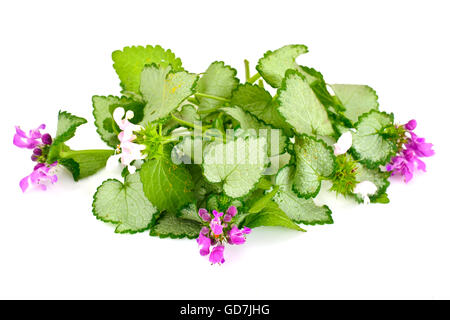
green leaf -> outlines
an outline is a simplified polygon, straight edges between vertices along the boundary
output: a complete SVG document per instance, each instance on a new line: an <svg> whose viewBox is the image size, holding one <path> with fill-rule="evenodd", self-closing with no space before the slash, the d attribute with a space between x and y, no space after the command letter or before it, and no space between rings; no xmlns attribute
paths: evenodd
<svg viewBox="0 0 450 320"><path fill-rule="evenodd" d="M125 182L123 183L115 179L108 179L101 184L94 196L93 207L93 212L96 217L102 221L112 223L117 225L115 232L120 233L132 233L141 232L149 228L153 223L158 213L156 208L148 201L144 194L142 184L139 176L139 172L125 177Z"/></svg>
<svg viewBox="0 0 450 320"><path fill-rule="evenodd" d="M281 115L279 113L277 104L273 101L270 93L260 86L247 83L245 84L240 84L236 90L233 93L231 101L231 105L238 106L264 122L277 128L283 129L288 136L292 136L292 130Z"/></svg>
<svg viewBox="0 0 450 320"><path fill-rule="evenodd" d="M300 223L308 225L325 224L332 224L333 220L331 214L332 213L328 206L317 206L312 199L307 199L301 198L292 190L293 178L296 170L290 166L286 166L279 171L276 177L275 184L279 187L279 191L274 195L273 200L275 202L279 205L280 209L284 211L288 217L297 223Z"/></svg>
<svg viewBox="0 0 450 320"><path fill-rule="evenodd" d="M225 143L219 142L209 144L205 149L204 154L203 169L205 177L211 182L216 183L223 182L224 193L233 198L241 197L247 194L254 186L258 182L268 163L266 144L266 138L247 137L246 139L240 138Z"/></svg>
<svg viewBox="0 0 450 320"><path fill-rule="evenodd" d="M358 122L355 124L356 132L352 132L353 140L352 148L350 149L354 157L369 168L375 168L388 162L395 155L397 148L395 142L389 139L390 138L383 133L384 129L392 127L394 119L392 114L388 114L384 112L380 112L376 110L373 110L360 116Z"/></svg>
<svg viewBox="0 0 450 320"><path fill-rule="evenodd" d="M169 237L174 239L181 238L186 238L193 239L198 237L202 224L194 220L177 217L176 214L168 212L164 212L161 216L157 221L154 227L153 226L149 234L152 236L157 236L161 238L165 238Z"/></svg>
<svg viewBox="0 0 450 320"><path fill-rule="evenodd" d="M282 86L282 81L288 69L298 69L298 65L295 60L300 55L308 52L307 46L302 45L286 45L274 51L267 51L264 55L258 62L256 68L265 81L274 88L278 88Z"/></svg>
<svg viewBox="0 0 450 320"><path fill-rule="evenodd" d="M58 160L59 163L67 168L72 174L75 181L89 176L95 173L104 167L105 167L108 158L114 154L114 150L84 150L76 151L68 148L60 152Z"/></svg>
<svg viewBox="0 0 450 320"><path fill-rule="evenodd" d="M170 159L170 155L166 154L162 157L146 161L142 166L140 171L144 192L147 197L160 211L167 210L173 213L177 213L180 209L190 203L194 202L193 185L192 178L188 170L184 167L173 164Z"/></svg>
<svg viewBox="0 0 450 320"><path fill-rule="evenodd" d="M122 51L118 50L112 53L112 58L114 62L114 67L121 81L121 85L124 90L139 94L141 79L141 73L145 65L155 64L163 68L170 66L174 72L183 71L181 60L175 56L170 49L165 50L158 45L154 47L149 45L145 47L139 46L125 47Z"/></svg>
<svg viewBox="0 0 450 320"><path fill-rule="evenodd" d="M225 64L221 61L216 61L211 64L199 80L197 90L200 93L211 95L227 99L231 98L232 91L239 85L239 79L236 77L237 71L233 68ZM224 103L223 102L209 98L201 97L197 97L200 109L205 110L211 109Z"/></svg>
<svg viewBox="0 0 450 320"><path fill-rule="evenodd" d="M252 205L248 211L248 213L257 213L263 210L268 204L272 199L274 196L278 191L279 187L275 186L272 191L258 198Z"/></svg>
<svg viewBox="0 0 450 320"><path fill-rule="evenodd" d="M265 178L261 178L263 179L260 179L256 185L256 186L258 189L267 190L271 189L272 187L273 186L271 181Z"/></svg>
<svg viewBox="0 0 450 320"><path fill-rule="evenodd" d="M145 66L141 75L141 84L140 88L144 99L147 103L144 109L144 117L141 124L143 124L167 117L172 112L187 98L194 93L194 88L197 82L198 76L185 71L173 72L170 67L162 68L154 65Z"/></svg>
<svg viewBox="0 0 450 320"><path fill-rule="evenodd" d="M219 109L224 112L236 120L240 123L240 128L248 132L252 129L254 129L257 136L263 136L267 138L268 149L270 157L284 153L286 148L287 142L287 137L283 135L282 130L274 128L271 126L266 124L250 114L239 107L227 107Z"/></svg>
<svg viewBox="0 0 450 320"><path fill-rule="evenodd" d="M201 201L205 199L209 194L214 193L218 194L223 192L222 187L218 184L214 184L210 182L204 177L201 166L196 164L192 164L187 166L187 168L191 174L194 187L193 192L197 201Z"/></svg>
<svg viewBox="0 0 450 320"><path fill-rule="evenodd" d="M356 178L358 182L369 181L375 184L377 188L377 192L373 195L369 197L371 202L375 202L386 203L385 201L390 202L385 193L390 184L389 180L390 172L382 172L379 168L371 169L367 168L358 162L356 165L357 170L356 171ZM364 202L363 198L358 194L354 194L356 200L360 203Z"/></svg>
<svg viewBox="0 0 450 320"><path fill-rule="evenodd" d="M345 108L344 115L354 123L358 120L359 116L363 114L372 110L378 110L378 97L375 91L371 87L364 85L357 85L335 84L331 85L331 86L335 94L338 98Z"/></svg>
<svg viewBox="0 0 450 320"><path fill-rule="evenodd" d="M287 70L282 86L278 91L279 112L293 128L298 133L302 133L318 135L334 135L333 129L325 108L317 98L310 86L306 81L303 75L297 71L291 70Z"/></svg>
<svg viewBox="0 0 450 320"><path fill-rule="evenodd" d="M204 222L203 221L200 217L198 213L198 210L196 204L192 203L182 209L180 211L179 217L185 219L196 221L200 223Z"/></svg>
<svg viewBox="0 0 450 320"><path fill-rule="evenodd" d="M62 142L65 142L72 138L75 134L77 127L83 124L87 123L87 120L83 118L75 116L69 113L64 111L60 111L58 115L57 131L52 144L56 145Z"/></svg>
<svg viewBox="0 0 450 320"><path fill-rule="evenodd" d="M385 193L382 194L377 197L378 198L372 199L371 198L371 203L377 203L386 204L390 202L390 201L387 194Z"/></svg>
<svg viewBox="0 0 450 320"><path fill-rule="evenodd" d="M47 158L47 163L52 163L58 160L61 150L68 147L64 145L64 142L72 138L75 134L77 127L87 122L87 120L83 118L75 116L67 112L63 111L59 111L58 118L57 131L49 150Z"/></svg>
<svg viewBox="0 0 450 320"><path fill-rule="evenodd" d="M238 210L238 214L240 214L240 209L243 205L242 201L238 199L234 199L229 197L224 194L221 194L217 193L215 194L211 194L208 198L206 202L206 209L211 212L212 210L216 210L220 212L226 212L226 211L230 206L234 206L239 209Z"/></svg>
<svg viewBox="0 0 450 320"><path fill-rule="evenodd" d="M117 136L121 131L115 123L112 114L117 107L122 107L125 111L132 110L135 116L129 121L136 124L143 120L143 113L144 103L138 102L126 97L104 96L93 96L92 100L93 106L93 113L95 120L95 124L97 128L97 132L105 143L114 149L120 143Z"/></svg>
<svg viewBox="0 0 450 320"><path fill-rule="evenodd" d="M196 109L193 105L189 104L187 104L182 106L180 111L177 111L173 113L175 117L184 121L192 123L201 121L201 119ZM169 119L165 124L163 130L163 134L165 135L169 134L172 130L180 126L179 122L173 119Z"/></svg>
<svg viewBox="0 0 450 320"><path fill-rule="evenodd" d="M325 179L331 176L335 169L335 157L331 148L324 142L308 136L304 135L299 136L294 146L296 169L293 180L293 190L298 193L299 196L307 199L316 196L320 190L321 180Z"/></svg>
<svg viewBox="0 0 450 320"><path fill-rule="evenodd" d="M244 219L240 222L240 226L245 226L250 228L254 228L262 226L279 226L299 231L305 232L307 230L302 229L289 218L278 206L274 201L270 201L265 208L261 211L257 213L253 213L246 215Z"/></svg>

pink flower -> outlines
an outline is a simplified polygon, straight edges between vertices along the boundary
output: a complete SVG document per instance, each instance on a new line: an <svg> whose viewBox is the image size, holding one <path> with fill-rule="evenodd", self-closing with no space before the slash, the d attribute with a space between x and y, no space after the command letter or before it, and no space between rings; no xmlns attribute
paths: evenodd
<svg viewBox="0 0 450 320"><path fill-rule="evenodd" d="M197 242L201 248L200 249L200 255L203 256L208 255L210 252L211 240L208 236L207 238L203 233L200 233L198 239L197 237Z"/></svg>
<svg viewBox="0 0 450 320"><path fill-rule="evenodd" d="M137 138L134 132L139 131L143 128L128 121L134 117L134 113L130 110L125 113L125 110L121 107L119 107L114 110L113 115L114 120L122 131L119 133L118 138L120 142L119 148L121 152L120 154L111 157L113 160L119 158L122 164L123 165L128 167L128 171L132 174L136 171L135 167L130 164L136 160L144 159L146 157L142 153L143 149L144 151L146 146L138 144L132 142Z"/></svg>
<svg viewBox="0 0 450 320"><path fill-rule="evenodd" d="M16 126L16 132L13 139L13 144L20 148L34 149L36 147L42 143L38 140L42 137L42 135L39 131L45 129L45 124L41 124L38 128L30 130L28 135L22 130L21 130L19 126Z"/></svg>
<svg viewBox="0 0 450 320"><path fill-rule="evenodd" d="M213 233L216 237L222 234L223 232L223 226L220 217L224 215L223 214L222 212L218 212L215 210L213 210L214 219L210 222L210 227Z"/></svg>
<svg viewBox="0 0 450 320"><path fill-rule="evenodd" d="M407 141L397 155L392 158L390 163L386 167L386 171L392 171L392 175L402 175L406 184L413 178L413 174L417 165L417 170L426 171L426 164L418 157L429 157L435 154L431 143L426 143L424 138L420 138L412 131L416 128L417 124L416 120L412 119L407 123L404 126L410 136Z"/></svg>
<svg viewBox="0 0 450 320"><path fill-rule="evenodd" d="M415 119L413 119L411 120L403 126L409 131L411 131L415 129L417 125L417 123Z"/></svg>
<svg viewBox="0 0 450 320"><path fill-rule="evenodd" d="M334 153L336 156L339 155L344 154L351 148L352 144L352 132L348 131L342 134L334 145L333 144L334 149Z"/></svg>
<svg viewBox="0 0 450 320"><path fill-rule="evenodd" d="M57 165L57 162L47 165L40 163L35 166L33 172L29 175L23 178L19 183L22 190L24 193L28 188L31 181L31 185L38 187L42 190L47 190L47 185L57 183L57 177L54 169Z"/></svg>
<svg viewBox="0 0 450 320"><path fill-rule="evenodd" d="M409 149L413 150L415 154L419 157L429 157L434 155L435 153L433 149L432 151L433 144L425 142L425 138L421 138L416 135L415 133L411 132L410 131L411 137L411 138L407 144L404 146L408 149Z"/></svg>
<svg viewBox="0 0 450 320"><path fill-rule="evenodd" d="M206 209L202 208L200 209L199 209L198 213L200 217L203 221L207 222L211 221L211 217Z"/></svg>
<svg viewBox="0 0 450 320"><path fill-rule="evenodd" d="M39 162L34 168L32 173L20 180L19 185L24 193L30 185L37 186L40 190L47 190L47 185L55 183L57 179L54 168L57 164L57 161L49 165L46 164L49 147L48 146L52 144L52 139L49 133L42 134L40 131L46 128L46 124L41 124L38 128L30 130L27 135L20 127L16 126L16 132L13 139L13 144L20 148L33 149L31 159L34 162Z"/></svg>
<svg viewBox="0 0 450 320"><path fill-rule="evenodd" d="M408 160L403 156L405 155L399 155L401 156L396 156L392 158L390 164L387 165L386 168L387 171L392 171L392 175L396 175L399 174L403 176L405 181L405 183L407 183L412 179L413 175L414 167L414 163Z"/></svg>
<svg viewBox="0 0 450 320"><path fill-rule="evenodd" d="M251 229L246 227L240 229L234 224L229 224L237 214L237 208L231 205L227 210L224 216L223 212L212 211L214 217L212 220L210 215L206 209L201 208L198 212L199 215L203 221L203 226L200 231L197 241L201 248L199 253L203 256L209 255L209 261L214 264L217 263L221 264L225 262L223 255L225 242L226 243L238 245L242 244L246 242L246 237L251 231ZM210 253L211 246L212 248Z"/></svg>
<svg viewBox="0 0 450 320"><path fill-rule="evenodd" d="M237 214L237 210L235 206L230 206L227 211L223 219L224 222L230 222L235 215Z"/></svg>
<svg viewBox="0 0 450 320"><path fill-rule="evenodd" d="M223 255L225 247L223 245L219 245L213 248L209 257L209 261L213 264L217 263L219 264L223 264L225 261Z"/></svg>
<svg viewBox="0 0 450 320"><path fill-rule="evenodd" d="M237 245L244 244L246 240L245 235L249 234L251 231L251 229L247 227L242 228L244 229L240 229L235 225L234 224L229 232L228 230L228 243Z"/></svg>

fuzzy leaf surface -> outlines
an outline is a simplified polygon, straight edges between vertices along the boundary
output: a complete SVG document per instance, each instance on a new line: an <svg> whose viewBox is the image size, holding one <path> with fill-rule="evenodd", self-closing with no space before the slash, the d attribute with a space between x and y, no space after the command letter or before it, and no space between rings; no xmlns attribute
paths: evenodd
<svg viewBox="0 0 450 320"><path fill-rule="evenodd" d="M241 226L245 226L250 228L254 228L262 226L278 226L304 232L305 230L301 228L290 219L278 206L274 201L270 201L263 210L257 213L251 213L247 215L243 219L240 223Z"/></svg>
<svg viewBox="0 0 450 320"><path fill-rule="evenodd" d="M94 196L93 207L93 211L95 216L102 221L112 223L117 225L115 232L120 233L134 233L144 231L150 227L158 213L156 208L150 203L144 194L142 184L140 179L139 172L125 177L125 182L123 183L115 179L109 179L103 182Z"/></svg>
<svg viewBox="0 0 450 320"><path fill-rule="evenodd" d="M307 82L302 74L297 71L292 70L288 70L282 86L278 91L278 99L279 107L278 109L281 114L297 133L301 134L303 133L311 135L321 135L325 136L335 134L325 108Z"/></svg>
<svg viewBox="0 0 450 320"><path fill-rule="evenodd" d="M202 93L227 99L231 98L232 91L239 85L239 79L236 77L237 71L229 66L225 65L223 61L216 61L211 64L199 80L197 89L199 93ZM223 104L223 102L205 97L198 97L200 110L206 110L211 109Z"/></svg>
<svg viewBox="0 0 450 320"><path fill-rule="evenodd" d="M174 72L183 71L181 59L180 61L170 49L165 50L157 44L155 47L149 45L145 47L139 46L126 47L122 50L117 50L112 53L112 58L114 62L113 66L121 81L121 85L124 90L139 94L141 79L141 73L145 65L155 64L163 68L170 66Z"/></svg>
<svg viewBox="0 0 450 320"><path fill-rule="evenodd" d="M372 110L378 110L378 97L375 91L371 87L364 85L333 84L331 86L335 94L338 98L345 108L344 115L354 123L358 120L359 116L363 114Z"/></svg>
<svg viewBox="0 0 450 320"><path fill-rule="evenodd" d="M383 132L384 129L393 125L393 115L375 110L373 110L360 116L358 122L355 124L356 132L352 132L353 140L351 151L354 157L369 168L375 168L390 161L391 157L395 155L397 147L394 142L387 137Z"/></svg>
<svg viewBox="0 0 450 320"><path fill-rule="evenodd" d="M146 161L142 166L140 171L140 175L143 186L144 192L148 199L161 211L165 210L176 214L181 208L190 203L194 202L193 185L191 174L184 166L180 166L173 164L169 156L165 155L159 158Z"/></svg>
<svg viewBox="0 0 450 320"><path fill-rule="evenodd" d="M327 178L333 174L335 167L335 157L331 148L324 142L302 134L297 140L294 146L296 168L293 179L293 189L300 197L307 198L315 197L320 190L321 180Z"/></svg>
<svg viewBox="0 0 450 320"><path fill-rule="evenodd" d="M195 88L198 76L185 71L173 72L170 67L162 68L154 64L149 66L145 66L142 72L140 89L146 104L144 111L144 116L142 122L143 125L166 117L172 112L187 98L194 93Z"/></svg>
<svg viewBox="0 0 450 320"><path fill-rule="evenodd" d="M200 232L202 225L200 222L190 219L179 217L174 213L164 212L161 216L157 221L154 227L151 228L150 235L153 236L157 236L161 238L165 238L169 237L174 239L181 238L187 238L192 239L197 238Z"/></svg>
<svg viewBox="0 0 450 320"><path fill-rule="evenodd" d="M241 197L247 194L259 180L268 163L266 140L265 138L248 137L246 138L237 138L226 143L218 142L210 144L205 148L203 166L204 175L208 181L215 183L223 182L223 189L225 194L233 198Z"/></svg>
<svg viewBox="0 0 450 320"><path fill-rule="evenodd" d="M314 203L313 199L307 199L301 198L292 190L293 178L295 171L294 167L286 166L279 171L276 177L275 183L279 188L278 192L274 195L273 200L286 214L291 219L295 222L308 225L323 224L332 224L333 220L331 216L331 210L326 206L319 206Z"/></svg>
<svg viewBox="0 0 450 320"><path fill-rule="evenodd" d="M307 47L303 45L286 45L274 51L267 51L264 55L258 62L256 68L265 81L274 88L278 88L282 86L282 82L284 77L287 70L292 69L298 69L298 64L296 63L296 59L299 55L307 53L308 51Z"/></svg>

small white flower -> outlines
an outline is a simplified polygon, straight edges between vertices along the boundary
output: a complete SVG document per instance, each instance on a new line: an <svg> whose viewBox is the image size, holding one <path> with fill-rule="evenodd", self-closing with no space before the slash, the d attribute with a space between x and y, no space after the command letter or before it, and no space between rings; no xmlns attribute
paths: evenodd
<svg viewBox="0 0 450 320"><path fill-rule="evenodd" d="M333 146L334 146L334 153L337 157L337 155L345 154L352 145L352 134L349 130L341 135L337 141Z"/></svg>
<svg viewBox="0 0 450 320"><path fill-rule="evenodd" d="M142 127L134 124L128 121L134 117L134 113L130 110L125 113L125 109L119 107L114 110L113 115L114 120L122 131L119 133L118 138L120 142L119 148L121 153L117 155L111 156L108 161L110 168L119 157L121 164L128 167L128 171L132 174L136 171L136 167L132 166L131 163L135 160L139 160L144 159L147 155L142 155L142 151L145 150L145 146L137 144L132 142L137 138L134 132L142 129Z"/></svg>
<svg viewBox="0 0 450 320"><path fill-rule="evenodd" d="M365 206L366 205L370 203L370 201L369 196L375 194L377 190L377 188L375 184L370 181L362 181L356 185L354 191L352 191L356 194L360 194L364 201Z"/></svg>

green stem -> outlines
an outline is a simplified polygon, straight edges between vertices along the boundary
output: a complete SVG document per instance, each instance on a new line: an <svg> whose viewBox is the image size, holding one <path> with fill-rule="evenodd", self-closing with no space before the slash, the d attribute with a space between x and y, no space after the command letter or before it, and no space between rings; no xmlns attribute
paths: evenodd
<svg viewBox="0 0 450 320"><path fill-rule="evenodd" d="M94 155L96 156L100 154L108 155L108 154L112 155L114 154L114 150L102 149L91 149L87 150L75 150L61 151L59 155L62 158L72 158L77 155Z"/></svg>
<svg viewBox="0 0 450 320"><path fill-rule="evenodd" d="M258 82L259 87L264 88L264 84L262 79L259 79Z"/></svg>
<svg viewBox="0 0 450 320"><path fill-rule="evenodd" d="M214 112L222 108L224 106L219 106L217 107L208 109L204 109L200 110L200 109L196 112L199 114L206 114Z"/></svg>
<svg viewBox="0 0 450 320"><path fill-rule="evenodd" d="M187 101L196 105L200 104L199 103L196 98L192 97L189 97L187 100Z"/></svg>
<svg viewBox="0 0 450 320"><path fill-rule="evenodd" d="M223 102L230 102L230 99L225 98L212 95L201 93L195 93L196 98L197 97L200 97L212 99Z"/></svg>
<svg viewBox="0 0 450 320"><path fill-rule="evenodd" d="M258 73L256 73L256 74L249 78L247 82L252 84L260 78L262 76Z"/></svg>
<svg viewBox="0 0 450 320"><path fill-rule="evenodd" d="M171 115L172 119L173 119L179 123L185 126L186 126L196 129L194 128L201 129L203 131L211 127L210 125L202 126L198 126L192 123L179 118L172 114Z"/></svg>
<svg viewBox="0 0 450 320"><path fill-rule="evenodd" d="M244 61L245 69L245 76L246 82L248 82L250 78L250 71L249 62L246 58Z"/></svg>
<svg viewBox="0 0 450 320"><path fill-rule="evenodd" d="M273 103L278 97L278 93L277 93L273 96L272 101Z"/></svg>

